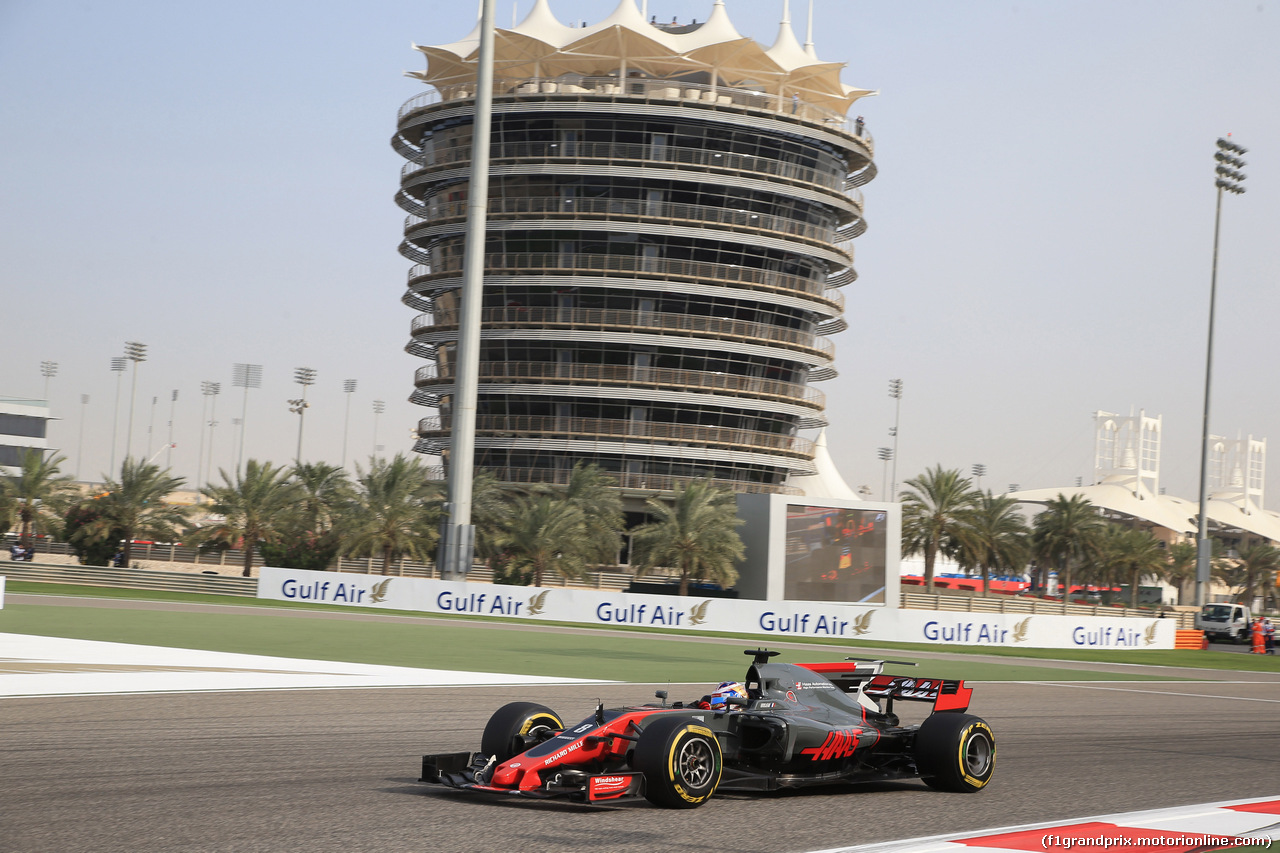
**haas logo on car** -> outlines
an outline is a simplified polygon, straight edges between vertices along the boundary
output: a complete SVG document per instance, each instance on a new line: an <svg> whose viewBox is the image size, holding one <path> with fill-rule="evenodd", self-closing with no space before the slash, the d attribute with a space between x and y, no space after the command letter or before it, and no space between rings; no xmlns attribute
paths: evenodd
<svg viewBox="0 0 1280 853"><path fill-rule="evenodd" d="M824 761L844 758L852 755L857 745L860 729L838 729L829 733L821 746L800 750L801 754L808 755L814 761Z"/></svg>

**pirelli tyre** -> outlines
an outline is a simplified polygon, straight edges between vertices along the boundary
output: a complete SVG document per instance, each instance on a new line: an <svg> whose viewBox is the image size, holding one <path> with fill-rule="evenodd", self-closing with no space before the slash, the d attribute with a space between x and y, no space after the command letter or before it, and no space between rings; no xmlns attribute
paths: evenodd
<svg viewBox="0 0 1280 853"><path fill-rule="evenodd" d="M496 757L496 763L500 764L531 747L536 740L525 741L526 738L536 738L541 732L562 730L565 724L553 710L540 704L525 702L514 702L501 707L491 717L484 730L481 740L481 750L484 754Z"/></svg>
<svg viewBox="0 0 1280 853"><path fill-rule="evenodd" d="M634 750L632 761L634 767L645 776L645 797L656 805L671 808L695 808L706 802L714 793L720 781L723 768L722 751L714 733L694 720L675 717L658 719L642 731Z"/></svg>
<svg viewBox="0 0 1280 853"><path fill-rule="evenodd" d="M975 716L952 713L936 713L925 719L917 733L914 750L915 761L921 777L928 785L936 789L954 792L975 792L985 787L992 777L996 759L996 744L993 732L985 721Z"/></svg>

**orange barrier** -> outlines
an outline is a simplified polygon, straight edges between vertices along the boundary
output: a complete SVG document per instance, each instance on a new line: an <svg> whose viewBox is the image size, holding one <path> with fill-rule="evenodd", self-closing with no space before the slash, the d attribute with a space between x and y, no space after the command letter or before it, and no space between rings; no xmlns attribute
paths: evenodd
<svg viewBox="0 0 1280 853"><path fill-rule="evenodd" d="M1174 648L1184 650L1204 650L1208 648L1208 642L1204 632L1200 630L1181 629L1176 631L1175 645Z"/></svg>

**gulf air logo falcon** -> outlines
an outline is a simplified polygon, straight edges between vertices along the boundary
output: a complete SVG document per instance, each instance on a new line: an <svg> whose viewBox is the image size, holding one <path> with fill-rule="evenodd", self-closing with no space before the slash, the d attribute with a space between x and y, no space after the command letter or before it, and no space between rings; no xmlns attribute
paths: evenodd
<svg viewBox="0 0 1280 853"><path fill-rule="evenodd" d="M529 598L527 614L532 615L538 615L542 613L544 609L546 599L549 594L550 590L545 590Z"/></svg>
<svg viewBox="0 0 1280 853"><path fill-rule="evenodd" d="M843 758L852 755L857 745L858 737L861 733L861 729L840 729L829 732L824 742L820 746L800 750L801 754L809 755L812 761L825 761Z"/></svg>
<svg viewBox="0 0 1280 853"><path fill-rule="evenodd" d="M1012 637L1014 643L1025 641L1031 617L1027 618L1015 624Z"/></svg>
<svg viewBox="0 0 1280 853"><path fill-rule="evenodd" d="M374 585L370 591L370 603L380 603L384 601L387 594L387 590L392 579L389 578Z"/></svg>
<svg viewBox="0 0 1280 853"><path fill-rule="evenodd" d="M875 611L868 610L867 612L853 621L852 628L855 634L860 635L868 633L870 629L870 621Z"/></svg>
<svg viewBox="0 0 1280 853"><path fill-rule="evenodd" d="M1156 621L1151 624L1144 633L1143 638L1144 645L1153 645L1156 639L1157 625Z"/></svg>
<svg viewBox="0 0 1280 853"><path fill-rule="evenodd" d="M689 625L699 625L705 623L706 619L706 613L712 600L706 600L700 604L696 605L689 610Z"/></svg>

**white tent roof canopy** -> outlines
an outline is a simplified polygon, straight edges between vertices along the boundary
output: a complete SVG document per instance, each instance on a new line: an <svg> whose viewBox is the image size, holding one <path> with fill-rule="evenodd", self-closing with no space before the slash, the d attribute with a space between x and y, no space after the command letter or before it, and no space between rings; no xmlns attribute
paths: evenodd
<svg viewBox="0 0 1280 853"><path fill-rule="evenodd" d="M739 34L728 17L724 0L715 0L709 19L686 32L671 32L645 21L633 0L622 0L614 11L600 23L580 28L570 27L556 19L547 0L537 0L528 15L511 30L495 30L495 76L507 78L553 78L568 74L600 77L636 72L656 77L672 77L694 72L707 72L718 85L757 88L785 98L794 96L844 115L855 100L876 92L845 85L839 78L845 64L819 61L810 41L802 47L794 35L786 10L774 45L766 49ZM476 79L479 27L455 43L436 46L413 46L427 57L427 71L408 74L440 88Z"/></svg>
<svg viewBox="0 0 1280 853"><path fill-rule="evenodd" d="M806 497L819 499L830 498L846 500L857 500L861 497L844 481L829 453L824 428L815 439L815 473L811 475L793 475L788 478L788 485L799 487L803 490Z"/></svg>
<svg viewBox="0 0 1280 853"><path fill-rule="evenodd" d="M1198 505L1188 500L1166 495L1153 495L1141 486L1136 494L1130 485L1104 481L1094 485L1071 488L1031 490L1010 493L1009 496L1023 503L1046 504L1061 495L1068 497L1078 495L1087 499L1097 507L1137 518L1184 534L1193 533L1197 530ZM1280 543L1280 516L1251 506L1245 509L1235 503L1211 497L1207 506L1207 515L1210 520L1228 528L1240 529Z"/></svg>

